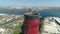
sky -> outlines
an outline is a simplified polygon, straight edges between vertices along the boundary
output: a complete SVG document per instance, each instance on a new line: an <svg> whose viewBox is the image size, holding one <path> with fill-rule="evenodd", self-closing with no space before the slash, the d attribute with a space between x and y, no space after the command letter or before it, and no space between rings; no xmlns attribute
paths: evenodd
<svg viewBox="0 0 60 34"><path fill-rule="evenodd" d="M0 0L0 6L34 6L47 7L60 7L60 0Z"/></svg>

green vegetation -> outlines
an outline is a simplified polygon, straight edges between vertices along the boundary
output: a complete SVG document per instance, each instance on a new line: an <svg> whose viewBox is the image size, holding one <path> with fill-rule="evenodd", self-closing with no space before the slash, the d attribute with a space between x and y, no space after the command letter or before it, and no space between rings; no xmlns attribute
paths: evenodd
<svg viewBox="0 0 60 34"><path fill-rule="evenodd" d="M1 16L0 18L2 19L0 20L1 22L0 22L0 28L4 29L4 31L6 31L6 32L8 34L9 32L10 34L19 34L22 31L20 27L23 25L23 21L24 21L23 17L20 16L20 15L14 15L12 16L12 15L0 15ZM5 19L6 18L6 19ZM9 21L8 20L9 20ZM3 21L3 22L2 22ZM2 24L1 24L2 23Z"/></svg>
<svg viewBox="0 0 60 34"><path fill-rule="evenodd" d="M44 20L42 20L41 23L42 25L40 29L40 33L42 33L44 26L43 28L44 22Z"/></svg>
<svg viewBox="0 0 60 34"><path fill-rule="evenodd" d="M20 20L20 22L18 26L16 26L16 28L14 30L13 34L18 34L23 31L21 29L20 27L23 25L23 20Z"/></svg>

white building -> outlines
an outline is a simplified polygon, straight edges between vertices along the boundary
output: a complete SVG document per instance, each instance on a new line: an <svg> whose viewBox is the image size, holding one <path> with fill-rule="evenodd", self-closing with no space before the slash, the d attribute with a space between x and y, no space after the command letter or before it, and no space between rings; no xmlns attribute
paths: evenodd
<svg viewBox="0 0 60 34"><path fill-rule="evenodd" d="M6 29L0 28L0 34L12 34L14 32L12 30L8 29Z"/></svg>
<svg viewBox="0 0 60 34"><path fill-rule="evenodd" d="M0 34L4 34L5 29L1 28L0 29Z"/></svg>

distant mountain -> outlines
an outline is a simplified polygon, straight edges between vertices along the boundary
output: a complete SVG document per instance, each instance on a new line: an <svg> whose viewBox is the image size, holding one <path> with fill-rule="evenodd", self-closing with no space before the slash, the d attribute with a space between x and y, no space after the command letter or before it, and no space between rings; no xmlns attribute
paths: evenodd
<svg viewBox="0 0 60 34"><path fill-rule="evenodd" d="M60 7L27 7L19 6L13 7L15 6L12 6L8 7L0 7L0 11L50 11L48 12L53 11L60 11Z"/></svg>

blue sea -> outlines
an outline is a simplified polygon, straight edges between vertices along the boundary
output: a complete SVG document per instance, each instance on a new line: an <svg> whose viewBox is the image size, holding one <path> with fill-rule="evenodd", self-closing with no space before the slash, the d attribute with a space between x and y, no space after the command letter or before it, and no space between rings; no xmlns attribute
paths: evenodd
<svg viewBox="0 0 60 34"><path fill-rule="evenodd" d="M47 17L60 17L60 12L59 11L57 12L51 12L44 11L40 12L37 12L41 14L40 15L42 18Z"/></svg>
<svg viewBox="0 0 60 34"><path fill-rule="evenodd" d="M60 11L55 12L43 11L38 11L39 14L42 18L51 16L54 17L60 17ZM4 12L0 12L0 14L14 14L23 15L27 12L25 11L6 11Z"/></svg>

